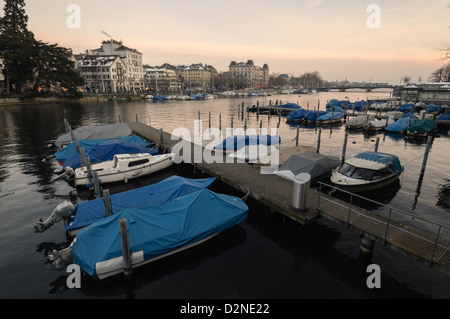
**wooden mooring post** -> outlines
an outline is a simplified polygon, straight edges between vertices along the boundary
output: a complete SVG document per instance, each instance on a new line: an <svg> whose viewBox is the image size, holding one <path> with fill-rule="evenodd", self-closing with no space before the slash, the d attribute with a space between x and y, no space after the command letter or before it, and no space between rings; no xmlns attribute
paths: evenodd
<svg viewBox="0 0 450 319"><path fill-rule="evenodd" d="M126 219L123 219L119 221L120 233L122 252L123 260L123 265L124 273L125 277L129 277L132 273L132 254L130 248L129 233Z"/></svg>

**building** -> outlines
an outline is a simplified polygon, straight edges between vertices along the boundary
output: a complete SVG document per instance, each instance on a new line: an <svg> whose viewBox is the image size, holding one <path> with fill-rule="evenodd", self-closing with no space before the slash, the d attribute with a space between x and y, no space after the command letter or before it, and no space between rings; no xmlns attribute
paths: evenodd
<svg viewBox="0 0 450 319"><path fill-rule="evenodd" d="M214 86L214 79L218 76L218 72L213 66L209 65L204 65L199 63L197 64L192 64L188 66L177 66L176 71L183 79L184 88L188 90L199 91L212 90Z"/></svg>
<svg viewBox="0 0 450 319"><path fill-rule="evenodd" d="M265 64L261 67L254 64L253 60L248 60L246 63L242 62L237 63L236 61L232 61L229 66L229 75L233 83L233 87L238 86L238 88L264 88L268 87L269 81L269 66Z"/></svg>
<svg viewBox="0 0 450 319"><path fill-rule="evenodd" d="M416 102L418 101L426 103L445 104L450 104L450 82L428 82L426 83L418 83L410 84L401 88L401 99L405 101L411 101Z"/></svg>
<svg viewBox="0 0 450 319"><path fill-rule="evenodd" d="M126 81L128 81L127 87L130 91L135 92L139 92L145 90L145 86L143 64L143 54L134 49L129 48L123 45L121 41L117 41L112 39L108 41L103 41L101 48L96 49L91 51L93 55L97 55L110 56L115 55L119 56L122 60L126 68Z"/></svg>
<svg viewBox="0 0 450 319"><path fill-rule="evenodd" d="M77 62L78 68L79 71L85 80L85 84L83 90L88 93L111 93L130 92L130 83L127 78L126 65L123 59L117 55L101 55L103 56L96 55L80 54L74 56Z"/></svg>
<svg viewBox="0 0 450 319"><path fill-rule="evenodd" d="M181 83L174 69L166 67L148 67L144 69L144 79L146 86L146 90L158 93L159 92L179 92L181 88Z"/></svg>

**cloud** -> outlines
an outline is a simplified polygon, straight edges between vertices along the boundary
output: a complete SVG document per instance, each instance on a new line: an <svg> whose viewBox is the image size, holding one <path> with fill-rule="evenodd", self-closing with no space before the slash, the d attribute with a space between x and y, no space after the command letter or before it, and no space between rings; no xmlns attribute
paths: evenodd
<svg viewBox="0 0 450 319"><path fill-rule="evenodd" d="M306 2L308 6L308 7L312 8L317 7L323 2L325 1L323 0L307 0L307 2Z"/></svg>

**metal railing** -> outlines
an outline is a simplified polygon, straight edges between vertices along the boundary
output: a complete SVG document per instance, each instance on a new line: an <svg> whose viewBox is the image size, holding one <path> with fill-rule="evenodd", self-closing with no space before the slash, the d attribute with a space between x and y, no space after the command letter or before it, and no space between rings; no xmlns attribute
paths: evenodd
<svg viewBox="0 0 450 319"><path fill-rule="evenodd" d="M320 203L322 199L341 207L348 209L347 223L347 227L349 227L351 214L352 212L358 215L376 222L387 226L382 237L385 243L387 242L388 234L388 230L392 228L406 233L420 239L433 245L433 250L429 261L433 264L434 262L435 254L438 247L450 252L450 243L447 238L443 238L442 233L445 232L450 235L450 228L427 219L394 207L367 198L325 183L319 182L317 210L319 214L321 213L320 208ZM392 213L396 211L416 221L419 220L438 228L435 234L431 234L428 230L421 230L422 235L419 233L415 233L410 231L404 227L400 227L395 224L400 223L396 220L392 219ZM389 211L387 218L376 213L370 211L370 217L368 214L355 210L352 206L355 197L372 203L385 208ZM351 196L347 206L346 205L332 199L322 196L322 187L327 187ZM447 242L447 246L440 244L439 240ZM371 235L379 237L376 233ZM431 240L429 239L433 236L435 239ZM430 236L426 238L425 234ZM417 227L413 226L411 227L415 228Z"/></svg>

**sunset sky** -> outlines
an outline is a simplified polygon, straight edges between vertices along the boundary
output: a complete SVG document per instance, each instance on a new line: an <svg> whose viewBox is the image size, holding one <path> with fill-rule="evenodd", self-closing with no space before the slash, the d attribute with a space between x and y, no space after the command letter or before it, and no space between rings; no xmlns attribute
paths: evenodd
<svg viewBox="0 0 450 319"><path fill-rule="evenodd" d="M173 64L203 63L212 65L219 71L226 71L231 61L246 61L251 59L258 65L269 64L271 73L285 73L297 76L305 72L317 70L325 80L341 80L383 82L398 84L404 75L409 75L414 82L421 78L425 81L433 71L442 66L443 48L450 46L450 0L370 0L294 0L260 1L232 0L223 1L211 0L129 0L125 1L109 0L36 0L26 2L26 12L29 17L29 27L37 39L71 48L76 53L100 47L101 41L109 39L102 31L106 32L116 40L122 40L126 46L136 49L144 54L144 64L157 65L167 62ZM66 11L69 4L77 4L81 10L80 19L80 28L69 28L66 21L71 14ZM376 12L367 10L370 4L376 4L380 10L380 16L375 16ZM369 28L367 21L381 23L380 28ZM0 1L3 9L4 1Z"/></svg>

